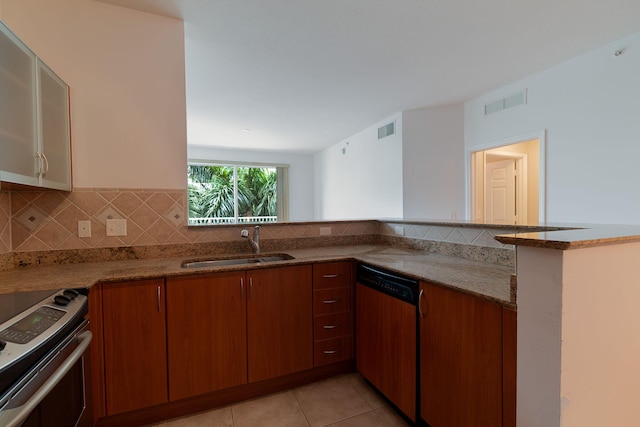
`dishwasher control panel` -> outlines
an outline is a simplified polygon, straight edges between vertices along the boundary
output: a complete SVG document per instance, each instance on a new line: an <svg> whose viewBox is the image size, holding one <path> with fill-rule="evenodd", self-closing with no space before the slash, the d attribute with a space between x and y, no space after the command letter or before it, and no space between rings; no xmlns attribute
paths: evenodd
<svg viewBox="0 0 640 427"><path fill-rule="evenodd" d="M418 284L418 280L399 275L386 270L364 264L359 264L357 268L357 282L388 295L409 303L413 305L417 305Z"/></svg>

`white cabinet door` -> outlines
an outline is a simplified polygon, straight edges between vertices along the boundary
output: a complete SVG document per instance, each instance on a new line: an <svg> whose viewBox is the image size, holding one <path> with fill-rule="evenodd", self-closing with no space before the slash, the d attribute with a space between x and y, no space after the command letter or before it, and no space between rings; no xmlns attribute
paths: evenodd
<svg viewBox="0 0 640 427"><path fill-rule="evenodd" d="M63 190L71 190L70 135L68 86L45 64L7 27L0 20L0 181Z"/></svg>
<svg viewBox="0 0 640 427"><path fill-rule="evenodd" d="M37 135L37 104L35 67L36 55L6 27L0 21L0 179L5 181L30 185L39 185L39 164L37 153L38 142Z"/></svg>
<svg viewBox="0 0 640 427"><path fill-rule="evenodd" d="M70 159L70 139L69 120L68 87L46 64L39 60L37 61L39 94L39 103L40 153L42 157L41 185L48 188L71 190Z"/></svg>

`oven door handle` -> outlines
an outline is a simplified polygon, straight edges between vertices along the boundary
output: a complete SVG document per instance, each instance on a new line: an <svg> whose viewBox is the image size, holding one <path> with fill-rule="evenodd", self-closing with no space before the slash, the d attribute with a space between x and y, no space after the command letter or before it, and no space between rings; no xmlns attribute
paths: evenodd
<svg viewBox="0 0 640 427"><path fill-rule="evenodd" d="M29 399L24 405L18 407L5 410L2 421L6 427L16 427L21 425L24 421L37 406L55 387L60 382L83 355L87 349L92 339L92 333L88 329L77 336L78 342L78 346L59 367L42 385Z"/></svg>

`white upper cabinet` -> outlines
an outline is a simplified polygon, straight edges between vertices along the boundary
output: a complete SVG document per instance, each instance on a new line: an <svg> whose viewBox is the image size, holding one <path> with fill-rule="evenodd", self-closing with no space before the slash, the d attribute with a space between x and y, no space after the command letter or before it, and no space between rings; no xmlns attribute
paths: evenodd
<svg viewBox="0 0 640 427"><path fill-rule="evenodd" d="M41 180L41 186L63 190L71 190L70 141L68 91L68 87L48 66L38 59L37 60L39 96L39 150L42 161Z"/></svg>
<svg viewBox="0 0 640 427"><path fill-rule="evenodd" d="M0 21L0 181L17 184L64 190L71 190L70 137L68 86Z"/></svg>

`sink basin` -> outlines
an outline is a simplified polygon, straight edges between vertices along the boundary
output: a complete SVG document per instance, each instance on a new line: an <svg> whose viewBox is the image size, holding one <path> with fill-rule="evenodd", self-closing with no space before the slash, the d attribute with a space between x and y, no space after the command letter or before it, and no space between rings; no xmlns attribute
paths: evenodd
<svg viewBox="0 0 640 427"><path fill-rule="evenodd" d="M221 266L227 266L247 264L267 263L295 259L291 255L279 253L281 254L267 254L250 256L252 255L244 255L236 257L230 257L209 259L189 260L182 261L181 268L201 268Z"/></svg>

